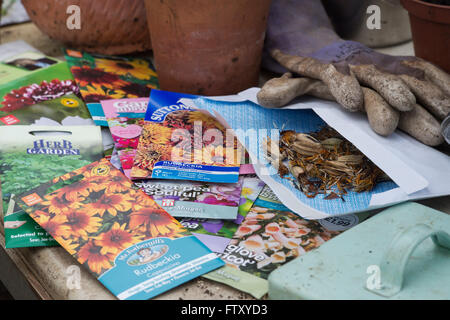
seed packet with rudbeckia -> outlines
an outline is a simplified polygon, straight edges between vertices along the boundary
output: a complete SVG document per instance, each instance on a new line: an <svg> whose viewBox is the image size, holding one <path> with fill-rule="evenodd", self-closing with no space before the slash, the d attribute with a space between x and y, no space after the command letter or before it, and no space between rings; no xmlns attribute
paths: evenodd
<svg viewBox="0 0 450 320"><path fill-rule="evenodd" d="M243 150L233 133L225 128L219 121L207 112L197 108L194 102L197 96L157 90L152 90L145 118L146 122L143 128L138 145L131 174L131 179L143 179L147 178L185 180L224 183L238 183L240 165L243 154Z"/></svg>
<svg viewBox="0 0 450 320"><path fill-rule="evenodd" d="M85 266L101 283L120 299L149 299L196 277L220 267L224 264L219 258L149 197L139 189L107 160L103 159L62 176L18 196L18 202L30 216L44 228L63 247L81 264Z"/></svg>
<svg viewBox="0 0 450 320"><path fill-rule="evenodd" d="M110 56L94 54L66 49L65 56L71 71L80 89L81 94L87 105L93 119L97 125L108 126L100 101L104 100L115 99L148 97L152 88L159 88L157 75L150 60L118 56Z"/></svg>
<svg viewBox="0 0 450 320"><path fill-rule="evenodd" d="M102 139L99 126L89 126L0 126L0 175L3 206L6 248L46 246L53 246L57 245L53 238L31 219L16 203L16 195L31 189L56 177L98 160L103 157Z"/></svg>
<svg viewBox="0 0 450 320"><path fill-rule="evenodd" d="M203 277L223 283L250 294L259 299L268 292L268 278L271 272L282 265L318 247L332 238L371 216L367 213L353 214L319 220L306 220L293 213L281 203L270 189L266 186L235 233L231 241L222 254L219 254L226 264L223 268L213 271Z"/></svg>
<svg viewBox="0 0 450 320"><path fill-rule="evenodd" d="M247 175L243 176L240 176L240 183L242 186L238 211L238 216L234 220L216 219L179 218L178 219L182 225L190 231L209 248L214 252L219 253L223 253L237 229L244 219L254 202L265 185L264 182L254 175Z"/></svg>

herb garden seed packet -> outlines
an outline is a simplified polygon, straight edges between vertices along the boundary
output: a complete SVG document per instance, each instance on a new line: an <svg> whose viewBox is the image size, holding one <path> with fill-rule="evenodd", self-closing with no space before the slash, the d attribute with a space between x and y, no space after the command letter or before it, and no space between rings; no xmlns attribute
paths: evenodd
<svg viewBox="0 0 450 320"><path fill-rule="evenodd" d="M300 256L317 247L370 216L368 213L346 215L318 220L306 220L293 213L281 203L270 189L266 186L237 230L229 244L220 256L225 261L226 266L204 276L206 278L223 283L250 294L257 298L263 297L268 292L268 277L271 272L280 266Z"/></svg>
<svg viewBox="0 0 450 320"><path fill-rule="evenodd" d="M94 54L73 50L66 49L65 56L71 71L80 89L81 94L90 112L93 119L97 125L108 126L101 104L101 100L130 98L149 97L151 89L159 88L157 75L150 60L127 57L110 56Z"/></svg>
<svg viewBox="0 0 450 320"><path fill-rule="evenodd" d="M131 174L132 179L169 179L199 181L221 183L234 183L238 182L242 151L234 135L229 132L217 119L197 108L192 102L195 96L158 90L152 90L145 118L146 122L143 128L138 145Z"/></svg>
<svg viewBox="0 0 450 320"><path fill-rule="evenodd" d="M136 185L152 198L170 214L174 217L179 217L209 219L224 219L233 220L237 218L238 214L238 209L242 187L242 181L230 184L215 184L203 182L174 180L163 180L148 179L144 180L134 181Z"/></svg>
<svg viewBox="0 0 450 320"><path fill-rule="evenodd" d="M133 299L138 300L149 299L190 280L224 265L223 261L186 230L183 226L153 201L150 197L133 185L131 181L111 164L108 160L102 159L51 181L18 196L18 201L25 211L49 233L81 264L85 266L102 284L121 300Z"/></svg>
<svg viewBox="0 0 450 320"><path fill-rule="evenodd" d="M178 219L182 225L190 231L209 248L214 252L219 253L223 253L237 229L242 222L264 186L264 183L254 175L248 175L239 177L242 181L242 190L238 210L238 214L237 218L233 220L215 219L206 219L184 218Z"/></svg>
<svg viewBox="0 0 450 320"><path fill-rule="evenodd" d="M65 173L72 171L102 158L103 152L100 128L96 126L66 126L62 127L48 126L1 126L0 131L0 174L3 208L6 248L49 246L57 245L56 241L33 221L17 204L17 195Z"/></svg>

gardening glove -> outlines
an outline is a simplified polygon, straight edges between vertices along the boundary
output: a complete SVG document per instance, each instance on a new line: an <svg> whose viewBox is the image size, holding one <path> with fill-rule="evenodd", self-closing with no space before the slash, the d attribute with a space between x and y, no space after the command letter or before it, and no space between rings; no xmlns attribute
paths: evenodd
<svg viewBox="0 0 450 320"><path fill-rule="evenodd" d="M272 71L280 73L288 71L308 78L300 81L288 74L279 79L278 85L291 96L283 96L283 103L294 95L295 90L286 90L290 85L297 89L300 94L305 94L305 85L309 91L320 91L326 98L335 100L348 111L366 111L373 129L383 135L388 135L398 126L409 133L416 131L412 135L428 145L437 145L443 142L439 123L435 118L442 120L450 111L450 76L435 66L416 57L392 56L379 53L357 42L343 40L336 34L320 1L302 0L273 0L269 17L263 66ZM426 136L409 127L420 125ZM271 93L274 97L279 98L276 94L277 90L272 88ZM377 130L372 124L378 122ZM277 103L275 99L272 103L272 108ZM383 115L383 119L377 119L378 115ZM417 102L428 109L423 109Z"/></svg>

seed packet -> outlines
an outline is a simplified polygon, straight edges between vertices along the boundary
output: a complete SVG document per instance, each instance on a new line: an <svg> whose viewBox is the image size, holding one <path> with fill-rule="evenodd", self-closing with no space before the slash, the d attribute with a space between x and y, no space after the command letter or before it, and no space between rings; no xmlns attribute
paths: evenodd
<svg viewBox="0 0 450 320"><path fill-rule="evenodd" d="M29 73L25 73L22 77L17 77L13 80L6 83L0 84L0 125L11 125L32 124L36 121L42 118L47 118L60 123L64 120L67 125L73 119L69 117L81 117L86 123L90 117L83 102L76 95L80 93L66 62L56 62L47 67ZM2 65L0 62L0 70Z"/></svg>
<svg viewBox="0 0 450 320"><path fill-rule="evenodd" d="M5 238L6 248L46 246L53 246L58 244L22 210L16 204L17 200L16 195L22 193L56 177L88 164L101 158L103 152L100 128L96 126L66 126L62 127L48 126L2 126L0 130L0 173L5 231Z"/></svg>
<svg viewBox="0 0 450 320"><path fill-rule="evenodd" d="M11 125L39 125L43 126L62 125L66 126L77 125L94 125L89 113L82 99L74 94L68 94L66 95L52 100L48 100L36 103L32 105L26 105L14 110L8 111L3 111L0 108L0 126Z"/></svg>
<svg viewBox="0 0 450 320"><path fill-rule="evenodd" d="M148 180L135 180L135 184L151 197L170 214L174 217L181 217L211 219L236 219L238 214L238 209L242 186L242 181L230 184L216 184L191 181L146 179Z"/></svg>
<svg viewBox="0 0 450 320"><path fill-rule="evenodd" d="M264 183L254 175L239 176L242 184L242 190L238 210L238 214L237 218L233 220L215 219L206 219L184 218L178 219L182 225L190 231L209 248L214 252L218 253L222 253L226 248L241 222L242 222L264 186Z"/></svg>
<svg viewBox="0 0 450 320"><path fill-rule="evenodd" d="M131 174L132 179L144 179L148 178L186 180L222 183L234 183L238 181L241 156L237 140L217 119L192 105L192 100L195 96L157 90L152 90L145 118L146 122L140 137Z"/></svg>
<svg viewBox="0 0 450 320"><path fill-rule="evenodd" d="M59 63L63 63L63 62L51 57L46 56L24 42L20 41L9 43L0 45L0 51L2 52L0 55L0 85L8 83L21 78Z"/></svg>
<svg viewBox="0 0 450 320"><path fill-rule="evenodd" d="M107 288L121 300L132 299L149 299L194 278L220 267L224 264L217 256L192 235L178 222L139 189L107 160L103 159L51 181L18 196L20 204L30 216L52 235L78 262L84 266Z"/></svg>
<svg viewBox="0 0 450 320"><path fill-rule="evenodd" d="M100 102L104 100L130 98L149 97L151 89L158 88L158 79L150 60L127 57L110 56L94 54L72 50L65 50L65 57L70 66L71 71L80 89L81 94L96 124L107 127L108 125Z"/></svg>
<svg viewBox="0 0 450 320"><path fill-rule="evenodd" d="M102 108L112 136L125 175L130 178L131 170L134 158L144 122L145 114L148 103L148 98L133 98L131 99L118 99L101 101Z"/></svg>
<svg viewBox="0 0 450 320"><path fill-rule="evenodd" d="M305 220L287 209L276 197L270 189L266 186L235 233L232 240L220 256L225 261L226 266L204 276L206 278L226 284L259 298L263 297L268 291L268 277L271 272L280 266L306 253L367 218L369 214L365 213L356 215L354 214L328 218L323 220Z"/></svg>

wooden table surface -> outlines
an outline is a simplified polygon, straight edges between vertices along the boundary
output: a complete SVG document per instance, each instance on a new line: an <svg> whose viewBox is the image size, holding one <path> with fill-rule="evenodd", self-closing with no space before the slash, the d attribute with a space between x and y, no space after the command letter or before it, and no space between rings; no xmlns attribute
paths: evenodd
<svg viewBox="0 0 450 320"><path fill-rule="evenodd" d="M3 219L0 221L0 279L15 299L114 299L116 298L85 270L81 267L81 289L69 289L66 284L68 267L79 265L65 250L59 247L47 248L4 249L4 240ZM159 299L219 299L232 300L253 299L248 295L221 284L201 278L197 278L156 298ZM61 44L48 38L44 35L31 23L17 25L0 28L0 43L4 43L17 40L23 40L50 56L62 58ZM450 197L443 197L431 199L418 202L450 214ZM411 42L400 46L379 50L387 53L396 54L413 54Z"/></svg>

